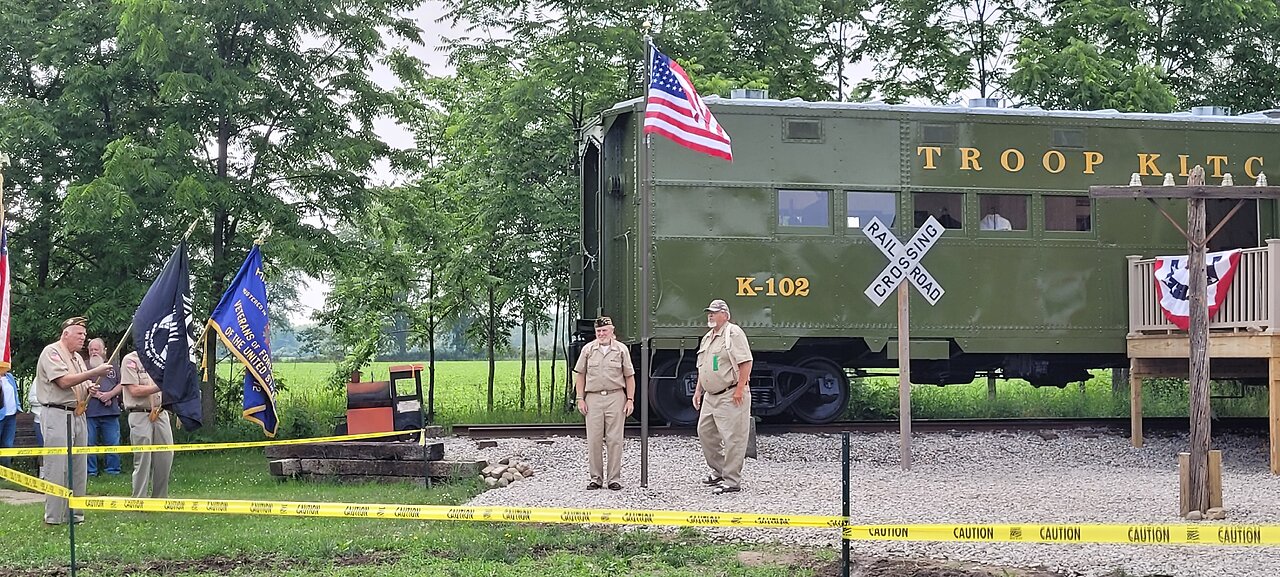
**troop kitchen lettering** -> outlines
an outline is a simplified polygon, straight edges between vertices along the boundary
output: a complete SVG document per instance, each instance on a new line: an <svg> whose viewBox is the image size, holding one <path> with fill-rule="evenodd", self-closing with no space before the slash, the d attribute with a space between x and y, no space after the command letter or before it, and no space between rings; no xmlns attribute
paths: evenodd
<svg viewBox="0 0 1280 577"><path fill-rule="evenodd" d="M1091 150L1073 151L1047 150L1043 152L1025 153L1017 148L1005 148L997 153L974 147L917 146L916 153L922 170L936 170L941 166L956 167L962 171L978 172L996 168L1008 173L1018 173L1029 167L1037 167L1047 173L1056 174L1069 170L1095 175L1097 168L1109 160L1102 151ZM1170 154L1147 152L1141 152L1112 162L1130 162L1130 171L1143 176L1161 176L1174 169L1178 176L1186 177L1193 166L1203 164L1211 177L1220 178L1241 162L1241 156L1237 155L1234 161L1230 155L1209 154L1195 157L1189 154ZM1249 179L1256 179L1265 165L1265 157L1258 155L1244 156L1241 167Z"/></svg>

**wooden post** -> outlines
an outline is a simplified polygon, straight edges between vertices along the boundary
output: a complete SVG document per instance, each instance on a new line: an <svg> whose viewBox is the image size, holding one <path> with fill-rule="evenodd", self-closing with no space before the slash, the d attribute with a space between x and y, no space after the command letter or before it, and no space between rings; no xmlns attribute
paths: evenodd
<svg viewBox="0 0 1280 577"><path fill-rule="evenodd" d="M1280 358L1272 357L1269 361L1269 380L1268 384L1269 394L1269 413L1270 469L1273 475L1280 475Z"/></svg>
<svg viewBox="0 0 1280 577"><path fill-rule="evenodd" d="M1222 454L1220 450L1210 450L1208 454L1207 466L1209 482L1208 481L1209 502L1208 504L1209 508L1223 508L1222 483Z"/></svg>
<svg viewBox="0 0 1280 577"><path fill-rule="evenodd" d="M1189 500L1190 470L1189 464L1190 458L1190 454L1185 452L1179 452L1178 457L1179 487L1179 516L1185 517L1190 512L1191 508Z"/></svg>
<svg viewBox="0 0 1280 577"><path fill-rule="evenodd" d="M1131 365L1128 373L1130 381L1129 385L1131 408L1131 442L1133 447L1140 448L1144 445L1143 428L1142 388L1143 378L1139 371L1137 359L1131 359Z"/></svg>
<svg viewBox="0 0 1280 577"><path fill-rule="evenodd" d="M898 300L899 378L900 439L900 457L902 469L908 471L911 467L912 454L911 449L911 402L909 328L909 283L904 280L898 286Z"/></svg>
<svg viewBox="0 0 1280 577"><path fill-rule="evenodd" d="M993 374L988 373L987 378L987 397L989 403L995 403L997 392L996 380Z"/></svg>
<svg viewBox="0 0 1280 577"><path fill-rule="evenodd" d="M1205 225L1205 198L1189 198L1187 208L1187 225L1189 285L1189 334L1190 442L1189 472L1190 478L1190 508L1204 512L1209 508L1208 452L1210 447L1210 415L1207 293ZM1187 183L1192 186L1204 184L1204 169L1198 166L1192 170Z"/></svg>

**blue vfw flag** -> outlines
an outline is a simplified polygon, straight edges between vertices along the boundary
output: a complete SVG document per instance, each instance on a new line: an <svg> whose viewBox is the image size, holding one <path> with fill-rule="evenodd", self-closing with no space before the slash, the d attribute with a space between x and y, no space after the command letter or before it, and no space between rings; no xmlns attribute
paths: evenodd
<svg viewBox="0 0 1280 577"><path fill-rule="evenodd" d="M262 258L259 245L255 244L211 316L207 334L214 333L245 367L246 371L243 387L243 417L260 425L267 437L276 437L278 421L274 405L276 388L272 369L269 339L268 301L265 280L262 270Z"/></svg>
<svg viewBox="0 0 1280 577"><path fill-rule="evenodd" d="M196 327L193 316L187 248L184 241L177 246L163 270L150 287L133 317L134 344L144 368L161 390L163 408L175 413L184 429L195 430L201 426L203 418L195 355Z"/></svg>

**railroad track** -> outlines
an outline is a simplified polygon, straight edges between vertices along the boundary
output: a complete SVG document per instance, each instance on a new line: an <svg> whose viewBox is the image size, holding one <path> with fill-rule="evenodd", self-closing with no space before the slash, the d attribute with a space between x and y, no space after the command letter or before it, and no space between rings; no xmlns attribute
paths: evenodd
<svg viewBox="0 0 1280 577"><path fill-rule="evenodd" d="M1128 434L1130 426L1129 418L1058 418L1054 419L938 419L916 420L912 422L912 432L974 432L1064 430L1104 430ZM585 436L584 425L580 424L459 424L451 426L452 434L478 439L509 438L541 438L557 436ZM838 422L822 425L791 423L762 423L757 426L758 434L806 433L810 434L850 432L870 433L899 431L898 421L858 421L854 422ZM1228 432L1250 434L1261 434L1267 432L1267 419L1263 417L1228 417L1213 421L1214 433ZM1189 420L1185 417L1147 417L1142 421L1146 433L1174 433L1188 430ZM655 436L692 436L696 434L696 427L674 427L666 425L650 425L649 434ZM628 422L625 436L637 438L640 434L640 424Z"/></svg>

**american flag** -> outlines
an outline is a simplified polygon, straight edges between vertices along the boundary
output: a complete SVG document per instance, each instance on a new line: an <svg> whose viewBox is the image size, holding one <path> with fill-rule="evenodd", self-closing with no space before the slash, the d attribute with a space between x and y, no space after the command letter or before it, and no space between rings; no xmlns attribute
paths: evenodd
<svg viewBox="0 0 1280 577"><path fill-rule="evenodd" d="M730 138L697 94L688 75L678 63L654 48L652 54L652 73L643 128L644 132L660 134L687 148L732 161Z"/></svg>
<svg viewBox="0 0 1280 577"><path fill-rule="evenodd" d="M11 368L10 317L10 284L9 257L7 246L7 233L0 228L0 341L3 352L0 358L0 367L6 370Z"/></svg>

